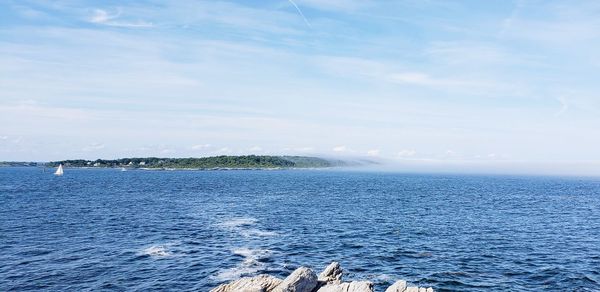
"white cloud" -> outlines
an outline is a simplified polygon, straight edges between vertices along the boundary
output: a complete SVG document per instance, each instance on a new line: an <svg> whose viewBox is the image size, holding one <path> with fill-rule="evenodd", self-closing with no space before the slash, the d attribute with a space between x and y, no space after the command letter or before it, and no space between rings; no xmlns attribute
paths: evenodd
<svg viewBox="0 0 600 292"><path fill-rule="evenodd" d="M204 150L212 148L212 145L210 144L198 144L191 146L191 149L194 150Z"/></svg>
<svg viewBox="0 0 600 292"><path fill-rule="evenodd" d="M341 146L336 146L332 148L332 151L337 152L347 152L349 149L344 145L339 145Z"/></svg>
<svg viewBox="0 0 600 292"><path fill-rule="evenodd" d="M396 156L401 158L412 157L417 153L415 150L409 149L405 149L398 152L397 152Z"/></svg>
<svg viewBox="0 0 600 292"><path fill-rule="evenodd" d="M218 154L228 154L232 153L232 149L231 149L228 147L223 147L214 152Z"/></svg>
<svg viewBox="0 0 600 292"><path fill-rule="evenodd" d="M419 72L402 72L400 73L393 73L388 75L389 81L396 83L417 85L420 86L438 87L449 88L453 87L454 88L469 87L467 88L488 86L492 85L484 82L463 80L451 78L435 78L427 74Z"/></svg>
<svg viewBox="0 0 600 292"><path fill-rule="evenodd" d="M380 154L380 150L378 149L370 149L372 150L368 150L366 154L368 155L366 156L379 156Z"/></svg>
<svg viewBox="0 0 600 292"><path fill-rule="evenodd" d="M109 14L106 10L100 9L95 9L92 16L89 18L90 22L94 23L98 23L102 24L106 23L112 19L118 18L121 13L122 12L118 11L114 14Z"/></svg>
<svg viewBox="0 0 600 292"><path fill-rule="evenodd" d="M301 5L309 6L316 9L329 11L340 12L349 12L354 11L364 6L369 3L367 1L345 0L297 0L295 1Z"/></svg>
<svg viewBox="0 0 600 292"><path fill-rule="evenodd" d="M294 152L301 152L305 153L307 152L311 152L315 151L315 148L313 147L286 147L282 149L285 152L291 151Z"/></svg>
<svg viewBox="0 0 600 292"><path fill-rule="evenodd" d="M264 150L260 147L258 146L254 146L250 148L249 147L248 151L253 152L260 152Z"/></svg>
<svg viewBox="0 0 600 292"><path fill-rule="evenodd" d="M121 11L120 9L116 12L112 14L105 10L101 9L95 9L92 16L88 20L92 23L118 27L133 28L143 28L152 27L153 25L152 23L140 20L132 21L118 21L114 20L121 16Z"/></svg>

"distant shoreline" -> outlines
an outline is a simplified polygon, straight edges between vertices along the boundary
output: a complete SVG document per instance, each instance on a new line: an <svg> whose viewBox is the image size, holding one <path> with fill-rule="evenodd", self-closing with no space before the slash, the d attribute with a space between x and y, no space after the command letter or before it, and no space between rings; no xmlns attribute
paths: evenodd
<svg viewBox="0 0 600 292"><path fill-rule="evenodd" d="M307 171L316 170L323 170L340 168L343 166L333 166L329 167L298 167L276 168L224 168L226 167L220 168L130 168L124 167L126 171L146 171L150 172L165 171L196 171L200 172L204 171L208 172L209 171L274 171L297 170ZM122 167L84 167L73 166L69 167L63 167L64 169L79 170L110 170L121 171ZM57 167L53 167L42 164L36 165L4 165L0 164L0 168L29 168L50 169L54 169Z"/></svg>
<svg viewBox="0 0 600 292"><path fill-rule="evenodd" d="M218 156L195 158L171 158L143 157L112 159L108 160L104 159L88 160L78 159L44 162L0 162L0 167L48 167L52 168L61 165L66 168L96 169L103 168L122 168L126 170L243 170L270 170L293 169L319 169L348 166L358 166L364 164L371 164L371 161L355 162L350 162L338 159L329 159L317 157L303 156L279 156L257 155L246 155L242 156Z"/></svg>

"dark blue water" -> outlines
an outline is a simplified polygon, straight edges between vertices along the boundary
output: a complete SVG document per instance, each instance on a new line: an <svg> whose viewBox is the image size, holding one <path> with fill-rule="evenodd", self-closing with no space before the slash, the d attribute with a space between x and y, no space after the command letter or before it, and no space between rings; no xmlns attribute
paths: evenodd
<svg viewBox="0 0 600 292"><path fill-rule="evenodd" d="M434 287L439 291L600 291L600 180L546 177L419 175L325 171L136 171L67 169L61 178L34 168L0 168L0 290L187 290L206 291L219 284L241 276L267 273L283 277L303 264L319 270L335 259L347 270L346 279L367 279L376 283L379 292L397 279L404 279L415 284Z"/></svg>

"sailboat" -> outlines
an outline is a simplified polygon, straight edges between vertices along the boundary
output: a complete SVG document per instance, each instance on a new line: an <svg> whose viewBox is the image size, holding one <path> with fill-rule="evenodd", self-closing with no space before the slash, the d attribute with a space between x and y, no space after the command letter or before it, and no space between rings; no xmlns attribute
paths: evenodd
<svg viewBox="0 0 600 292"><path fill-rule="evenodd" d="M64 173L62 164L61 163L54 174L57 176L62 176L63 174Z"/></svg>
<svg viewBox="0 0 600 292"><path fill-rule="evenodd" d="M127 171L126 170L123 166L121 169L121 172Z"/></svg>

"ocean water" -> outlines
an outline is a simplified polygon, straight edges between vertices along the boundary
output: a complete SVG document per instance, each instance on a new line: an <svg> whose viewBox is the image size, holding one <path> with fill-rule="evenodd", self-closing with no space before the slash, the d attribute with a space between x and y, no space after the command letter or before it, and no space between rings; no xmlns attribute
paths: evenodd
<svg viewBox="0 0 600 292"><path fill-rule="evenodd" d="M301 265L321 270L332 261L339 261L346 272L345 280L372 280L381 292L398 278L423 286L432 286L439 291L600 291L600 179L585 178L435 175L421 175L304 170L266 171L137 171L66 169L64 177L56 177L38 168L0 168L0 291L163 290L183 290L206 291L217 285L239 277L264 273L284 277Z"/></svg>

